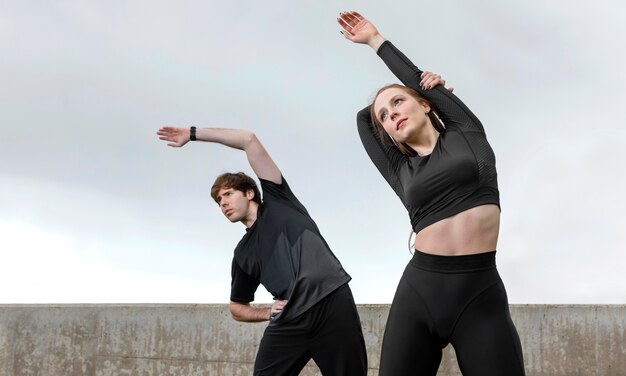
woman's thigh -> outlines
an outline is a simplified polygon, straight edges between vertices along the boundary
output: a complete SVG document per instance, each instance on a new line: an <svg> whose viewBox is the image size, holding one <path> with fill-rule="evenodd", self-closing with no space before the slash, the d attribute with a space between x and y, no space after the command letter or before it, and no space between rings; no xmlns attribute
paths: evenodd
<svg viewBox="0 0 626 376"><path fill-rule="evenodd" d="M433 334L434 326L425 303L419 294L406 280L412 276L406 270L397 289L389 314L383 340L379 376L436 375L442 356L442 348Z"/></svg>

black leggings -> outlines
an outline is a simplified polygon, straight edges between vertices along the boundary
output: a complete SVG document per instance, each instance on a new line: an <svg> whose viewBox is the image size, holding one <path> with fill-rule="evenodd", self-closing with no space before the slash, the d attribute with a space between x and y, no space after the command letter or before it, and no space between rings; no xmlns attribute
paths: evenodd
<svg viewBox="0 0 626 376"><path fill-rule="evenodd" d="M495 251L481 254L457 256L437 256L416 251L413 258L408 264L400 281L391 307L383 340L379 376L436 375L442 356L442 349L450 342L454 347L461 372L465 376L505 375L509 376L524 375L522 352L519 338L510 316L506 292L495 266Z"/></svg>

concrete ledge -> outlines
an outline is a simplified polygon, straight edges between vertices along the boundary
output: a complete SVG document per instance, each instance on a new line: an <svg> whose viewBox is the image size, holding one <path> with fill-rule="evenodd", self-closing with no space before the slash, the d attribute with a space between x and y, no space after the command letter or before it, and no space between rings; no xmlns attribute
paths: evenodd
<svg viewBox="0 0 626 376"><path fill-rule="evenodd" d="M62 376L166 375L177 376L250 375L258 345L265 325L238 323L231 319L227 305L177 305L143 304L139 305L0 305L0 375L13 376L23 375ZM603 375L625 375L624 327L626 320L626 305L511 305L511 313L520 335L524 352L527 375ZM368 349L369 375L376 375L379 362L379 353L389 305L358 305ZM447 346L438 375L460 375L453 350ZM320 375L312 362L301 375Z"/></svg>

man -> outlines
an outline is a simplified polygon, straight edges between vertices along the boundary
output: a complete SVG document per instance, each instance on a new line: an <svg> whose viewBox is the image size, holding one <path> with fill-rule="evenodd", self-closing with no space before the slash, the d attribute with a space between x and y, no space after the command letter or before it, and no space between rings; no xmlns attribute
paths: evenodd
<svg viewBox="0 0 626 376"><path fill-rule="evenodd" d="M246 233L235 249L232 265L232 277L230 311L235 320L247 322L269 321L260 344L254 368L254 375L297 375L312 357L324 375L350 376L367 374L367 365L365 347L359 317L348 283L351 278L344 270L321 235L317 226L304 207L293 193L278 168L253 132L235 129L163 127L156 133L172 147L181 147L191 140L219 143L245 152L252 169L259 179L263 193L262 198L254 180L243 173L225 173L217 178L210 193L230 222L241 222L246 228ZM276 300L270 308L259 308L249 305L259 284L263 284Z"/></svg>

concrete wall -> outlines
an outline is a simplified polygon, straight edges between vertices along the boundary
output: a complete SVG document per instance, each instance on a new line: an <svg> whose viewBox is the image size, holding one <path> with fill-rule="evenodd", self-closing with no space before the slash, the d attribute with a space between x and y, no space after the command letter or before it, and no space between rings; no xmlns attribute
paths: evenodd
<svg viewBox="0 0 626 376"><path fill-rule="evenodd" d="M0 305L0 376L32 375L87 376L146 376L150 375L187 376L250 375L258 344L265 325L237 323L230 318L227 305ZM626 360L624 348L624 325L626 321L626 306L584 306L516 305L511 307L512 315L520 335L524 351L527 375L603 375L626 375ZM379 362L379 352L389 305L359 305L368 350L370 375L376 375ZM438 375L460 375L452 349L447 348ZM301 375L319 375L312 362Z"/></svg>

